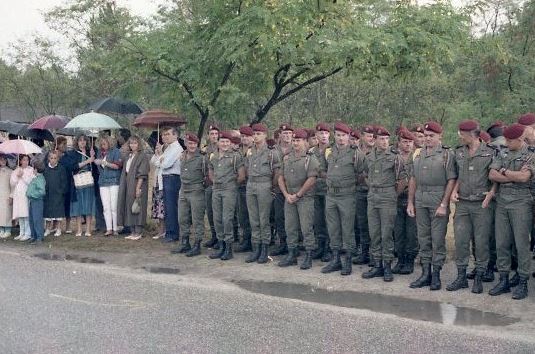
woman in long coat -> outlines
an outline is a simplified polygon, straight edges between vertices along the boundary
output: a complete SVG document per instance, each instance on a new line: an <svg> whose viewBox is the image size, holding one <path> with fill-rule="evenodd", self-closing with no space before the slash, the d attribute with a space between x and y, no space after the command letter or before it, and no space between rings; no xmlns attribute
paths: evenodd
<svg viewBox="0 0 535 354"><path fill-rule="evenodd" d="M12 207L10 178L13 171L7 166L7 158L4 154L0 154L0 205L2 206L0 209L0 239L11 237L12 215Z"/></svg>
<svg viewBox="0 0 535 354"><path fill-rule="evenodd" d="M142 140L136 136L131 136L128 142L130 149L130 154L123 164L123 168L120 180L118 204L118 224L129 228L134 232L130 235L125 239L138 240L142 237L143 228L146 223L147 214L148 192L149 159L142 147ZM137 197L140 205L140 212L136 214L132 214L132 206Z"/></svg>
<svg viewBox="0 0 535 354"><path fill-rule="evenodd" d="M19 236L15 237L16 240L25 241L29 240L31 237L31 233L29 221L29 205L26 193L27 188L34 176L33 168L29 165L30 159L28 155L19 155L19 166L11 173L10 182L12 189L13 206L12 211L12 216L13 220L18 219L20 230Z"/></svg>
<svg viewBox="0 0 535 354"><path fill-rule="evenodd" d="M56 150L48 152L48 160L43 174L46 182L44 204L44 217L49 223L45 232L45 236L55 230L54 236L59 237L61 234L61 222L65 217L64 199L69 185L66 171L63 165L59 164L59 152Z"/></svg>

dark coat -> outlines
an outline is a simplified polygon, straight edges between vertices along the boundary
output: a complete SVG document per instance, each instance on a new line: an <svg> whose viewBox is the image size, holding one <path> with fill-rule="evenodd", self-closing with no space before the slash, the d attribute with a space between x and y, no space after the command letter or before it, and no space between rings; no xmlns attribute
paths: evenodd
<svg viewBox="0 0 535 354"><path fill-rule="evenodd" d="M63 165L67 173L68 182L70 190L69 192L71 201L76 201L76 189L74 184L73 175L83 171L87 171L91 170L94 178L95 184L95 189L99 188L98 187L98 169L95 164L87 165L80 169L77 165L85 159L83 155L77 150L67 150L60 160L60 164ZM89 148L84 152L87 157L91 156L90 155ZM99 152L95 150L95 156Z"/></svg>
<svg viewBox="0 0 535 354"><path fill-rule="evenodd" d="M65 168L60 164L53 168L52 168L47 164L43 174L46 181L46 194L44 200L44 218L64 218L65 216L64 199L69 187L68 177Z"/></svg>
<svg viewBox="0 0 535 354"><path fill-rule="evenodd" d="M123 167L120 180L118 202L118 225L123 226L133 226L137 225L142 226L146 224L147 213L148 193L149 158L145 152L140 152L133 158L130 168L129 173L126 173L126 168L128 157L123 162ZM140 201L141 201L141 212L136 215L131 212L132 205L135 199L135 192L137 181L141 177L143 180L141 188L142 190Z"/></svg>

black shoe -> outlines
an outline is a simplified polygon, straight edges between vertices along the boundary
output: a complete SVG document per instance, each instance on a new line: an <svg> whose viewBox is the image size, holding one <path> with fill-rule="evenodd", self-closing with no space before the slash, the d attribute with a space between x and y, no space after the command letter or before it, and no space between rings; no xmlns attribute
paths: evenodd
<svg viewBox="0 0 535 354"><path fill-rule="evenodd" d="M405 275L412 274L414 271L414 263L415 257L411 256L405 256L405 258L404 262L402 266L399 274Z"/></svg>
<svg viewBox="0 0 535 354"><path fill-rule="evenodd" d="M355 258L354 263L355 264L360 265L369 264L370 260L369 253L369 246L362 246L362 252Z"/></svg>
<svg viewBox="0 0 535 354"><path fill-rule="evenodd" d="M332 257L330 262L320 270L323 273L329 273L341 270L342 266L340 258L340 254L338 250L333 250L332 253Z"/></svg>
<svg viewBox="0 0 535 354"><path fill-rule="evenodd" d="M476 267L474 267L469 273L468 271L467 278L467 279L471 279L470 280L474 279L477 271Z"/></svg>
<svg viewBox="0 0 535 354"><path fill-rule="evenodd" d="M341 271L341 275L345 276L346 275L350 275L352 272L352 256L351 252L347 251L346 252L346 256L345 254L344 260Z"/></svg>
<svg viewBox="0 0 535 354"><path fill-rule="evenodd" d="M383 266L382 261L381 261L374 264L373 268L370 269L362 274L362 278L367 279L369 279L377 277L383 277L384 275L384 270Z"/></svg>
<svg viewBox="0 0 535 354"><path fill-rule="evenodd" d="M386 282L391 282L394 280L392 268L391 270L391 261L385 261L383 267L383 280Z"/></svg>
<svg viewBox="0 0 535 354"><path fill-rule="evenodd" d="M330 248L328 242L327 242L324 250L323 255L321 258L321 262L326 263L331 261L333 256Z"/></svg>
<svg viewBox="0 0 535 354"><path fill-rule="evenodd" d="M172 250L171 253L174 254L186 253L187 252L191 249L191 246L189 242L189 237L183 237L181 244L178 248Z"/></svg>
<svg viewBox="0 0 535 354"><path fill-rule="evenodd" d="M123 227L118 233L119 235L130 234L131 232L131 231L130 227Z"/></svg>
<svg viewBox="0 0 535 354"><path fill-rule="evenodd" d="M483 273L482 277L482 281L485 282L493 282L495 279L494 272L492 268L493 267L487 267L486 271Z"/></svg>
<svg viewBox="0 0 535 354"><path fill-rule="evenodd" d="M224 261L229 260L233 258L232 244L230 241L229 243L225 243L225 246L223 247L224 251L220 258L220 259Z"/></svg>
<svg viewBox="0 0 535 354"><path fill-rule="evenodd" d="M318 239L318 248L313 251L312 251L311 255L312 259L316 260L322 258L325 251L326 245L326 240L324 239Z"/></svg>
<svg viewBox="0 0 535 354"><path fill-rule="evenodd" d="M430 286L430 290L432 291L441 289L441 280L440 278L441 266L433 266L432 277Z"/></svg>
<svg viewBox="0 0 535 354"><path fill-rule="evenodd" d="M396 265L391 269L392 274L401 274L401 270L402 270L404 265L406 261L406 256L402 255L401 254L398 258Z"/></svg>
<svg viewBox="0 0 535 354"><path fill-rule="evenodd" d="M464 266L460 266L456 268L458 272L457 277L453 282L446 287L447 292L448 291L456 291L464 288L468 288L468 282L467 278L466 267Z"/></svg>
<svg viewBox="0 0 535 354"><path fill-rule="evenodd" d="M219 259L223 256L225 249L225 242L223 241L218 241L218 248L215 248L214 246L214 250L209 256L210 259Z"/></svg>
<svg viewBox="0 0 535 354"><path fill-rule="evenodd" d="M515 288L513 292L512 299L516 300L520 300L526 298L528 295L528 277L526 276L519 276L519 282L517 286Z"/></svg>
<svg viewBox="0 0 535 354"><path fill-rule="evenodd" d="M410 283L410 288L421 288L426 286L430 286L432 278L431 273L431 265L427 263L426 264L422 264L422 273L420 277L414 281Z"/></svg>
<svg viewBox="0 0 535 354"><path fill-rule="evenodd" d="M269 255L272 256L278 256L288 254L288 250L286 242L282 242L272 251L271 251Z"/></svg>
<svg viewBox="0 0 535 354"><path fill-rule="evenodd" d="M511 288L515 287L519 284L520 278L518 272L514 272L516 273L510 278L509 285Z"/></svg>
<svg viewBox="0 0 535 354"><path fill-rule="evenodd" d="M252 247L250 238L246 238L242 240L242 241L238 246L235 251L237 253L241 253L248 252L252 250Z"/></svg>
<svg viewBox="0 0 535 354"><path fill-rule="evenodd" d="M510 292L509 276L509 272L500 272L500 278L498 284L490 290L488 294L492 296L495 296Z"/></svg>
<svg viewBox="0 0 535 354"><path fill-rule="evenodd" d="M260 255L257 260L257 263L262 264L267 263L268 261L268 247L270 247L266 244L261 244L260 247Z"/></svg>
<svg viewBox="0 0 535 354"><path fill-rule="evenodd" d="M196 256L201 254L201 241L195 241L193 248L190 249L186 254L187 257L191 257Z"/></svg>
<svg viewBox="0 0 535 354"><path fill-rule="evenodd" d="M300 266L300 269L304 270L309 269L312 267L312 252L308 251L306 251L305 256Z"/></svg>
<svg viewBox="0 0 535 354"><path fill-rule="evenodd" d="M245 262L248 263L256 262L258 259L260 255L261 249L260 244L253 244L252 247L253 250L250 255L246 258Z"/></svg>
<svg viewBox="0 0 535 354"><path fill-rule="evenodd" d="M210 248L214 247L218 242L216 236L215 238L213 234L212 237L212 238L204 243L203 246L203 247Z"/></svg>
<svg viewBox="0 0 535 354"><path fill-rule="evenodd" d="M481 294L483 291L483 287L482 282L483 272L481 271L477 271L476 274L471 291L472 293L477 294Z"/></svg>
<svg viewBox="0 0 535 354"><path fill-rule="evenodd" d="M278 263L278 266L281 267L286 267L294 265L297 265L297 250L294 248L292 248L288 250L288 253L286 257Z"/></svg>

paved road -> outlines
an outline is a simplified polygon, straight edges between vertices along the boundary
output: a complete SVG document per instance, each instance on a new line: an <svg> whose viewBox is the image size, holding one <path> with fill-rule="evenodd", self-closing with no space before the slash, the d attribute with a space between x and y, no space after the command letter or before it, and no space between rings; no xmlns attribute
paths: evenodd
<svg viewBox="0 0 535 354"><path fill-rule="evenodd" d="M117 267L42 260L0 251L0 353L213 353L299 353L334 352L341 353L357 352L366 353L535 353L535 342L528 342L511 336L503 337L498 332L484 332L467 328L409 320L373 312L254 294L230 284L216 280L196 279L190 276L151 274L143 271Z"/></svg>

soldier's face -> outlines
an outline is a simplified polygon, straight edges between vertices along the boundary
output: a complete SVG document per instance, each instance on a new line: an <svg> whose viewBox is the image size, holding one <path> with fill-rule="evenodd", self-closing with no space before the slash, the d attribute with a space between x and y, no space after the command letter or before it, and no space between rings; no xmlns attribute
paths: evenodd
<svg viewBox="0 0 535 354"><path fill-rule="evenodd" d="M293 136L293 131L289 130L286 130L281 132L280 138L282 142L288 144L292 142Z"/></svg>
<svg viewBox="0 0 535 354"><path fill-rule="evenodd" d="M298 151L304 151L306 147L306 140L301 138L293 138L292 140L293 148Z"/></svg>
<svg viewBox="0 0 535 354"><path fill-rule="evenodd" d="M267 135L263 132L255 131L253 134L253 140L255 144L258 144L265 143Z"/></svg>
<svg viewBox="0 0 535 354"><path fill-rule="evenodd" d="M535 127L532 125L526 127L523 135L524 137L524 138L529 145L535 145Z"/></svg>
<svg viewBox="0 0 535 354"><path fill-rule="evenodd" d="M414 143L415 146L420 148L421 147L424 145L425 137L423 133L419 132L415 132L413 133L415 138Z"/></svg>
<svg viewBox="0 0 535 354"><path fill-rule="evenodd" d="M208 139L209 137L209 142L212 143L212 144L217 142L219 137L219 131L215 129L211 130L209 132Z"/></svg>
<svg viewBox="0 0 535 354"><path fill-rule="evenodd" d="M375 138L376 143L376 147L382 150L386 150L389 146L390 145L389 140L389 136L377 136L376 140Z"/></svg>
<svg viewBox="0 0 535 354"><path fill-rule="evenodd" d="M425 146L428 147L433 148L439 145L441 142L442 135L432 131L427 131L427 129L424 133L425 139Z"/></svg>
<svg viewBox="0 0 535 354"><path fill-rule="evenodd" d="M398 146L401 151L405 153L408 153L412 151L413 147L413 141L408 139L402 139L404 138L400 139Z"/></svg>
<svg viewBox="0 0 535 354"><path fill-rule="evenodd" d="M186 144L187 150L191 153L195 152L197 148L197 143L193 141L187 140L186 139Z"/></svg>
<svg viewBox="0 0 535 354"><path fill-rule="evenodd" d="M352 146L356 146L358 143L356 138L352 136L350 136L349 141L350 145Z"/></svg>
<svg viewBox="0 0 535 354"><path fill-rule="evenodd" d="M253 142L253 137L251 136L245 135L241 135L241 141L242 145L247 146L251 146Z"/></svg>
<svg viewBox="0 0 535 354"><path fill-rule="evenodd" d="M218 141L218 147L221 151L225 152L229 150L231 146L231 141L228 139L224 138L220 138Z"/></svg>
<svg viewBox="0 0 535 354"><path fill-rule="evenodd" d="M365 143L368 147L373 147L375 143L375 139L373 134L364 132L361 136L361 138Z"/></svg>
<svg viewBox="0 0 535 354"><path fill-rule="evenodd" d="M471 144L475 139L479 139L475 137L474 136L471 132L462 131L458 131L459 141L460 139L461 144L466 145Z"/></svg>
<svg viewBox="0 0 535 354"><path fill-rule="evenodd" d="M318 145L318 140L315 135L310 137L309 136L308 143L310 147L314 147Z"/></svg>
<svg viewBox="0 0 535 354"><path fill-rule="evenodd" d="M349 144L349 134L340 131L336 131L335 134L335 140L336 144L341 146L345 146Z"/></svg>
<svg viewBox="0 0 535 354"><path fill-rule="evenodd" d="M330 132L326 131L317 131L316 133L316 137L319 143L325 145L329 144Z"/></svg>
<svg viewBox="0 0 535 354"><path fill-rule="evenodd" d="M507 139L506 137L506 144L509 150L514 151L520 150L522 148L523 144L523 140L522 138L516 139Z"/></svg>

